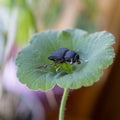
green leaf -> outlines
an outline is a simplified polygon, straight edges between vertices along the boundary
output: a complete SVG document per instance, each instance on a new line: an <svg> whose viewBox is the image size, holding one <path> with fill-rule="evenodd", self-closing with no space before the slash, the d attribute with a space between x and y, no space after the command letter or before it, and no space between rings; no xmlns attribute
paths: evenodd
<svg viewBox="0 0 120 120"><path fill-rule="evenodd" d="M17 75L21 82L25 84L30 88L32 89L36 89L47 90L54 87L56 84L62 87L63 88L68 88L75 89L79 88L83 86L89 86L91 85L98 80L102 74L102 70L110 65L113 61L114 55L114 51L112 47L112 45L114 42L114 38L112 34L105 31L92 33L93 34L89 34L85 31L76 29L68 29L66 30L58 31L52 30L48 30L34 35L30 40L30 44L29 44L23 49L21 51L17 57L16 62L16 63L18 67ZM61 47L76 51L79 55L80 56L81 64L79 64L75 63L71 65L66 63L57 65L49 66L46 68L39 68L38 70L37 66L46 65L53 63L48 58L51 52L52 52ZM60 71L56 71L57 66L58 67L61 66Z"/></svg>

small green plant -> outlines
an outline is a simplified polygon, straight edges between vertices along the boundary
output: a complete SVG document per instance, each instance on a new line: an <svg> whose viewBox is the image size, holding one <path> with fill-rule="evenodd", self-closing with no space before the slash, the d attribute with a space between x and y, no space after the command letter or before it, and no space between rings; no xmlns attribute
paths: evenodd
<svg viewBox="0 0 120 120"><path fill-rule="evenodd" d="M25 84L30 88L36 90L43 90L45 91L50 89L54 87L56 84L64 89L64 91L61 103L59 116L59 120L63 120L64 118L64 111L67 98L69 91L69 89L77 89L82 87L83 86L89 86L91 85L98 80L102 74L102 70L112 64L114 56L115 56L114 51L113 47L112 49L112 45L114 42L114 38L112 34L105 31L99 32L97 32L90 34L85 31L77 29L69 29L65 30L58 31L54 30L50 30L44 31L40 33L35 34L30 40L30 44L29 44L24 48L20 51L16 59L16 64L18 67L17 75L21 82ZM80 57L80 64L74 63L75 64L62 63L58 63L54 65L49 65L49 64L53 63L52 61L48 59L48 56L54 51L58 49L59 48L68 48L68 49L76 51L77 53ZM40 66L45 66L43 65L48 65L50 66L38 68L36 67ZM55 70L60 66L60 70Z"/></svg>

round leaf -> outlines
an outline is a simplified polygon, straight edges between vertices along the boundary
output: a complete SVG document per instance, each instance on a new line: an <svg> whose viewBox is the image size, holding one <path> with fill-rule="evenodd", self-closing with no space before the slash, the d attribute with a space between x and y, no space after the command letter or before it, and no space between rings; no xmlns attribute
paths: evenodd
<svg viewBox="0 0 120 120"><path fill-rule="evenodd" d="M36 89L47 90L54 87L56 84L62 87L63 88L68 88L75 89L79 88L83 86L89 86L91 85L98 80L102 74L102 70L107 67L112 63L114 56L114 51L112 47L112 45L114 42L114 38L112 34L105 31L92 33L93 34L89 34L85 31L76 29L69 29L65 30L59 31L52 30L48 30L34 35L30 40L30 44L28 45L23 49L21 51L17 57L16 62L18 69L17 75L21 82L25 84L30 88L32 89ZM56 65L51 65L45 68L37 68L38 66L47 65L53 63L52 61L48 59L48 56L54 51L59 48L67 48L75 51L79 54L80 58L81 64L79 64L75 63L71 65L69 64L63 63ZM61 67L60 68L59 72L55 70L59 67Z"/></svg>

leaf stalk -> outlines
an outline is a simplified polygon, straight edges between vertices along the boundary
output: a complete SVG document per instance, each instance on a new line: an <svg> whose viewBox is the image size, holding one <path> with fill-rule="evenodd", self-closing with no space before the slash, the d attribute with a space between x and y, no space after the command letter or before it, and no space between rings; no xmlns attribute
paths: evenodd
<svg viewBox="0 0 120 120"><path fill-rule="evenodd" d="M59 116L59 120L64 120L65 107L67 100L69 92L69 88L65 88L64 91L62 98L62 100L60 106Z"/></svg>

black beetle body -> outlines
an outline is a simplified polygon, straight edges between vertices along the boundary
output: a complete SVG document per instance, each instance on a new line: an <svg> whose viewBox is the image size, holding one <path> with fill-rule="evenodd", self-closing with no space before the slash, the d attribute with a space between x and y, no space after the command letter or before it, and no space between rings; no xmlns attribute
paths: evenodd
<svg viewBox="0 0 120 120"><path fill-rule="evenodd" d="M48 58L48 59L52 60L56 63L66 63L64 62L71 64L72 64L76 62L79 64L80 64L80 61L79 56L75 51L67 49L68 48L60 48L50 54Z"/></svg>

